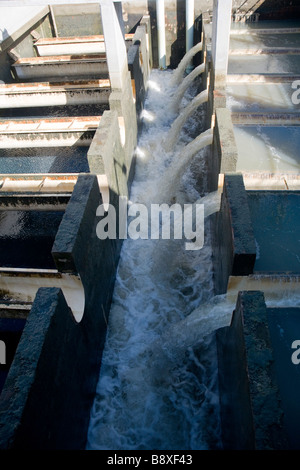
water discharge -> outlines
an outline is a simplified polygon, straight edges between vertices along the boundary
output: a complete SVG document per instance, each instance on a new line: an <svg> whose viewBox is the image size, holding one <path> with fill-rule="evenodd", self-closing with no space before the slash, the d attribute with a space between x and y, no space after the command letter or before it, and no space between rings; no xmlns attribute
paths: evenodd
<svg viewBox="0 0 300 470"><path fill-rule="evenodd" d="M164 141L164 147L167 152L172 151L178 138L180 132L183 126L187 120L194 112L200 105L208 101L208 90L206 89L197 95L191 102L188 106L186 106L179 116L175 120L169 132Z"/></svg>
<svg viewBox="0 0 300 470"><path fill-rule="evenodd" d="M183 76L185 71L191 60L198 52L202 51L203 46L202 42L199 42L188 51L184 56L174 73L171 84L172 86L177 85L181 82Z"/></svg>
<svg viewBox="0 0 300 470"><path fill-rule="evenodd" d="M197 77L205 71L205 63L202 63L194 69L191 73L186 76L180 85L177 89L175 94L171 103L171 109L174 113L178 112L178 109L184 95L184 94L193 81Z"/></svg>
<svg viewBox="0 0 300 470"><path fill-rule="evenodd" d="M156 196L154 197L153 202L160 203L166 202L171 203L175 200L179 200L178 187L181 179L187 167L194 155L198 153L206 147L212 144L213 138L213 129L209 129L203 132L198 136L174 154L174 156L169 166L162 172L159 185L160 189ZM201 157L202 167L205 163L204 159L205 155L204 153Z"/></svg>
<svg viewBox="0 0 300 470"><path fill-rule="evenodd" d="M174 93L171 82L174 73L156 70L152 72L145 108L151 119L146 121L138 143L136 172L131 194L131 202L151 205L164 186L169 188L174 201L201 203L205 207L204 245L202 249L194 251L186 251L184 240L126 239L123 244L108 325L108 331L96 396L91 415L87 449L137 449L220 449L220 427L216 352L214 330L230 322L233 305L225 303L223 298L214 297L211 240L209 214L218 210L220 198L218 192L203 195L203 188L199 188L196 183L199 172L205 173L207 165L203 164L208 157L207 146L199 150L203 143L209 144L211 140L211 130L206 132L198 149L200 154L193 159L193 169L188 158L184 157L185 170L176 182L179 166L173 167L175 156L178 162L188 140L192 142L193 138L183 132L178 141L173 156L165 152L161 144L168 134L173 117L171 112L166 111ZM162 176L167 170L169 181L164 184ZM194 93L194 89L188 90L190 102ZM171 197L166 190L163 195ZM170 201L161 199L162 204ZM204 112L200 110L204 122Z"/></svg>
<svg viewBox="0 0 300 470"><path fill-rule="evenodd" d="M144 126L138 142L136 172L129 203L143 203L149 208L153 203L190 204L188 211L193 211L195 204L204 204L204 246L200 250L186 251L184 239L124 239L109 319L107 336L95 400L92 407L87 448L103 450L207 450L222 449L219 402L217 353L214 333L219 327L229 326L239 290L262 290L268 307L299 305L299 294L292 278L280 287L277 280L271 282L267 279L244 276L233 282L224 296L215 296L212 257L213 252L210 215L220 210L221 191L207 193L205 181L208 177L212 128L204 131L205 111L200 105L208 99L207 89L195 97L197 90L191 78L178 88L184 95L175 98L177 86L193 54L202 49L197 45L182 62L176 72L153 70L150 78L144 112ZM174 122L174 102L184 101L183 111ZM190 126L183 126L188 118ZM174 225L179 221L174 217Z"/></svg>

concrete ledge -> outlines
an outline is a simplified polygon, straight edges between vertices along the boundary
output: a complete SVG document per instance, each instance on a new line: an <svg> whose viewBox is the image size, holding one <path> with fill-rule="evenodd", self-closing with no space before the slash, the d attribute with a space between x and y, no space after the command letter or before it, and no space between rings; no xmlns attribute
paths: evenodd
<svg viewBox="0 0 300 470"><path fill-rule="evenodd" d="M98 175L105 175L107 179L109 190L109 200L113 200L113 194L120 196L128 196L127 185L127 170L125 162L125 152L121 143L120 130L118 116L116 111L105 111L101 119L100 124L95 134L92 142L89 148L87 156L91 173Z"/></svg>
<svg viewBox="0 0 300 470"><path fill-rule="evenodd" d="M80 322L76 322L60 288L40 288L37 293L30 312L0 398L0 449L84 449L90 417L90 410L94 399L105 341L107 324L121 244L118 240L99 240L96 234L97 219L96 208L102 202L96 175L80 174L57 234L52 252L58 268L65 272L75 271L79 273L85 292L85 303L84 314Z"/></svg>
<svg viewBox="0 0 300 470"><path fill-rule="evenodd" d="M96 176L80 174L65 212L54 242L52 250L52 255L58 270L58 271L68 273L80 273L84 258L88 249L88 241L91 235L91 223L95 216L97 207L99 203L99 190Z"/></svg>
<svg viewBox="0 0 300 470"><path fill-rule="evenodd" d="M247 276L253 272L256 256L256 247L246 191L243 182L243 178L241 174L225 174L222 198L220 211L214 215L212 220L213 226L213 255L215 284L216 294L226 293L229 276Z"/></svg>
<svg viewBox="0 0 300 470"><path fill-rule="evenodd" d="M268 326L266 306L262 292L254 291L252 292L239 292L236 307L233 313L232 320L230 327L222 328L216 331L218 353L222 432L224 449L243 450L251 449L264 450L287 449L286 433L283 427L283 414L278 386L275 378L273 353Z"/></svg>
<svg viewBox="0 0 300 470"><path fill-rule="evenodd" d="M106 58L100 55L84 55L82 56L61 56L39 57L22 58L15 62L12 66L19 80L39 80L48 81L54 79L68 80L68 79L84 77L88 79L93 79L108 78L108 70Z"/></svg>
<svg viewBox="0 0 300 470"><path fill-rule="evenodd" d="M235 172L238 158L238 152L235 140L234 132L231 117L231 113L228 109L222 108L216 109L215 132L214 137L213 150L215 155L219 155L219 158L215 158L220 161L220 169L219 173Z"/></svg>
<svg viewBox="0 0 300 470"><path fill-rule="evenodd" d="M54 83L44 82L19 84L19 83L0 85L0 104L1 108L19 108L68 105L97 104L107 105L110 92L110 84L109 80L95 80L93 81L81 81Z"/></svg>
<svg viewBox="0 0 300 470"><path fill-rule="evenodd" d="M140 53L140 45L132 45L128 51L128 64L129 70L131 74L131 78L134 98L135 102L137 117L138 129L141 129L141 124L140 115L142 111L146 92L144 79L143 72L141 68Z"/></svg>
<svg viewBox="0 0 300 470"><path fill-rule="evenodd" d="M124 80L123 89L113 89L110 95L109 100L110 110L117 112L119 119L119 124L123 127L124 141L121 142L124 150L128 190L129 192L132 181L134 172L134 152L137 142L137 121L135 104L133 98L130 72L128 71Z"/></svg>

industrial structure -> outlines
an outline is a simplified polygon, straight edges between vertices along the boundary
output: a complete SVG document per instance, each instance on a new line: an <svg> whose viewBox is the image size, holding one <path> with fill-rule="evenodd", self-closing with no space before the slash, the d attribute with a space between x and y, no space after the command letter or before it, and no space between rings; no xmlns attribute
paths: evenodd
<svg viewBox="0 0 300 470"><path fill-rule="evenodd" d="M206 193L219 192L220 210L209 215L212 237L214 292L235 304L230 323L214 331L218 361L218 383L222 449L300 449L300 410L297 398L300 381L297 350L300 346L299 326L299 286L300 264L299 226L300 171L298 151L300 140L300 117L297 91L300 87L300 10L296 2L271 1L214 0L98 1L0 1L1 30L0 45L0 424L0 449L85 449L90 418L106 340L110 310L123 239L98 238L96 227L112 205L119 210L120 197L129 199L135 175L137 142L144 128L143 112L152 70L176 73L188 53L196 47L184 70L184 77L202 65L201 73L192 80L202 97L205 114L203 129L209 152ZM107 211L96 215L102 203Z"/></svg>

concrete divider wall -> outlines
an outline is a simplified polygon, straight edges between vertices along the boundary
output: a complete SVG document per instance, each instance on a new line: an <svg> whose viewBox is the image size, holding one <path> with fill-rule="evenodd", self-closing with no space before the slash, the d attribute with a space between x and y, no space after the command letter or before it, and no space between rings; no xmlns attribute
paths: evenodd
<svg viewBox="0 0 300 470"><path fill-rule="evenodd" d="M223 190L220 211L212 216L213 250L213 258L215 289L217 294L221 294L226 293L229 276L246 276L253 273L256 256L256 248L253 230L246 192L241 174L225 174Z"/></svg>
<svg viewBox="0 0 300 470"><path fill-rule="evenodd" d="M223 99L225 99L223 94L217 91L218 95L217 100L215 95L214 100L218 107L214 111L215 117L214 133L212 147L212 163L211 174L214 179L212 183L212 187L217 188L217 178L219 174L232 173L236 172L236 166L238 158L238 152L236 144L230 110L220 105L224 105Z"/></svg>
<svg viewBox="0 0 300 470"><path fill-rule="evenodd" d="M135 102L137 118L138 131L140 131L142 124L141 118L140 116L143 109L143 105L146 91L143 76L143 72L141 68L140 53L140 49L139 45L134 44L129 48L128 53L128 64L131 75L131 81L133 90L133 94Z"/></svg>
<svg viewBox="0 0 300 470"><path fill-rule="evenodd" d="M51 19L49 8L45 6L45 8L24 25L11 36L8 36L0 45L0 79L6 83L10 83L14 81L14 78L11 73L11 66L14 60L9 54L12 49L14 53L21 55L19 57L32 57L36 55L36 52L34 46L34 39L30 32L34 31L42 37L50 37L53 35ZM12 7L12 15L14 14Z"/></svg>
<svg viewBox="0 0 300 470"><path fill-rule="evenodd" d="M85 305L84 314L80 322L76 322L60 288L40 288L37 293L0 398L0 448L33 449L85 449L86 438L91 409L97 384L106 334L107 323L121 244L119 240L99 240L96 234L96 227L101 217L96 217L96 209L102 202L96 175L80 174L56 236L52 251L58 270L64 272L78 272L85 290Z"/></svg>
<svg viewBox="0 0 300 470"><path fill-rule="evenodd" d="M127 179L127 169L125 159L125 151L121 144L119 123L118 119L118 115L116 111L105 111L102 116L101 122L95 134L87 155L89 166L91 173L98 175L106 175L108 184L110 200L113 200L114 195L122 196L128 196Z"/></svg>
<svg viewBox="0 0 300 470"><path fill-rule="evenodd" d="M124 148L126 171L128 183L129 187L133 177L134 170L133 163L133 155L137 142L137 121L135 105L133 99L130 72L126 76L126 81L122 90L112 90L109 100L110 109L117 112L118 116L121 120L120 122L123 127L124 137L124 142L121 143Z"/></svg>
<svg viewBox="0 0 300 470"><path fill-rule="evenodd" d="M275 377L274 360L267 320L267 310L263 293L258 291L239 292L235 310L232 317L231 325L220 329L216 331L219 368L219 381L223 443L224 449L245 450L270 450L287 449L287 438L283 423L283 414L278 385Z"/></svg>
<svg viewBox="0 0 300 470"><path fill-rule="evenodd" d="M90 359L87 353L91 353L88 347L88 334L85 339L81 324L76 324L66 303L61 290L56 288L43 288L38 291L36 298L29 315L2 393L0 403L0 449L58 449L83 448L85 441L85 431L87 424L87 411L91 390L87 379Z"/></svg>
<svg viewBox="0 0 300 470"><path fill-rule="evenodd" d="M132 41L133 45L139 45L140 63L141 70L143 74L144 87L146 86L152 67L151 35L150 22L149 16L146 15L142 18L140 26L138 26L136 30Z"/></svg>

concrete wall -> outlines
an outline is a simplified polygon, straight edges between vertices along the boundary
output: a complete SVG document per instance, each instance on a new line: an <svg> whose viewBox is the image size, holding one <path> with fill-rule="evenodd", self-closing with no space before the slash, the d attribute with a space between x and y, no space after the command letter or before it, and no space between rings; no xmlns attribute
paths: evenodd
<svg viewBox="0 0 300 470"><path fill-rule="evenodd" d="M123 196L128 196L127 177L127 170L125 158L125 151L121 144L120 129L117 111L105 111L103 115L99 126L94 137L87 156L91 173L106 176L109 189L109 198L112 202L114 195Z"/></svg>
<svg viewBox="0 0 300 470"><path fill-rule="evenodd" d="M60 288L43 288L39 289L29 315L0 398L0 448L31 449L84 449L92 404L94 398L105 340L107 324L117 265L121 247L121 242L117 240L99 240L96 234L96 226L100 219L96 215L96 208L102 202L96 175L80 174L67 207L53 245L52 254L59 272L75 272L79 274L85 291L85 304L84 315L80 322L76 322Z"/></svg>
<svg viewBox="0 0 300 470"><path fill-rule="evenodd" d="M229 276L246 276L253 273L256 256L256 247L246 192L241 174L225 174L223 190L220 211L212 216L213 246L213 258L215 289L217 294L221 294L226 293Z"/></svg>
<svg viewBox="0 0 300 470"><path fill-rule="evenodd" d="M224 449L243 450L275 450L288 448L286 433L283 424L283 416L278 385L275 376L273 353L268 326L266 306L262 292L255 291L251 292L239 292L236 307L233 313L231 325L220 329L216 331L218 353L219 371L219 382L223 444Z"/></svg>
<svg viewBox="0 0 300 470"><path fill-rule="evenodd" d="M32 35L27 33L32 31L35 32L42 37L51 37L53 33L51 18L48 7L45 7L44 11L39 16L34 18L29 22L28 22L12 36L10 36L3 41L0 46L0 80L9 83L13 82L16 77L12 76L11 66L14 60L9 54L12 49L14 53L21 55L19 57L32 57L36 56L36 51L34 47L34 39Z"/></svg>

